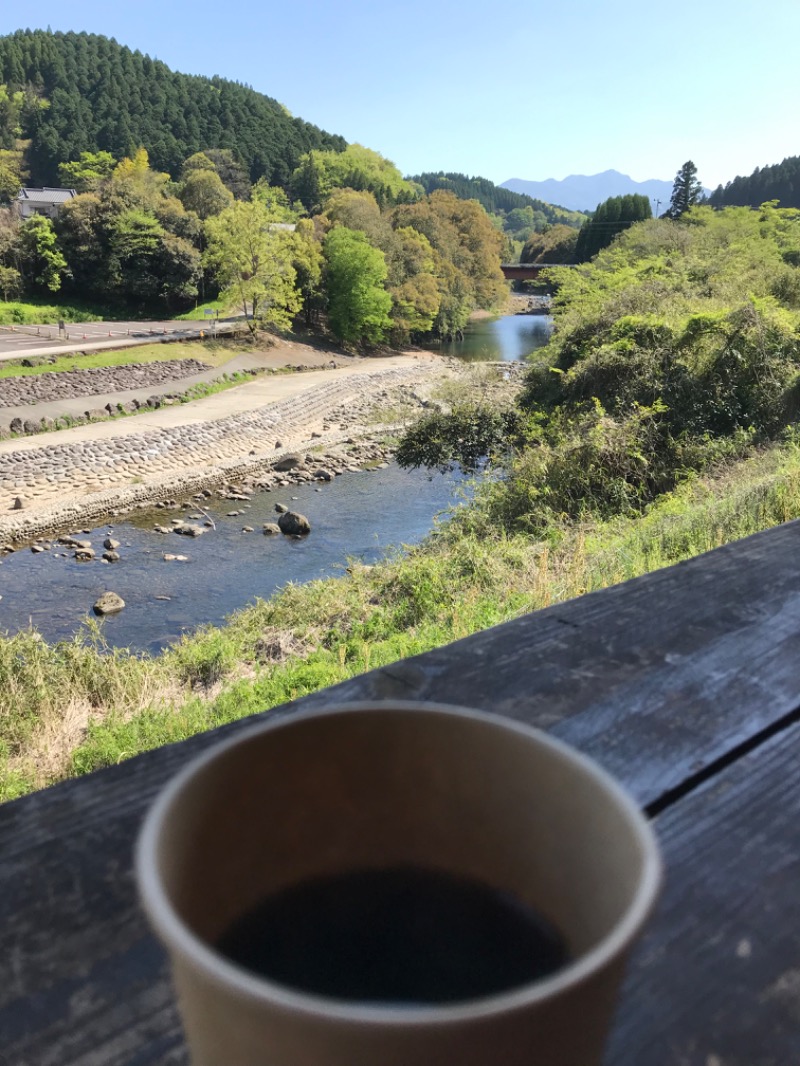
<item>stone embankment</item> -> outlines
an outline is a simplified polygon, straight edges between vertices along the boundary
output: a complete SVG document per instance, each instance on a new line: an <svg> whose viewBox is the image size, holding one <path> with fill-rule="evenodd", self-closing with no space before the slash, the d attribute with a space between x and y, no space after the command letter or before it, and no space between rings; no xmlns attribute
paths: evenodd
<svg viewBox="0 0 800 1066"><path fill-rule="evenodd" d="M267 488L277 462L301 449L314 449L323 459L326 449L367 434L371 413L376 407L397 408L407 413L426 404L426 383L432 384L438 377L436 363L336 376L287 399L216 420L117 435L108 439L76 441L68 445L56 444L0 454L0 544L17 544L73 527L81 527L134 508L263 475L261 482Z"/></svg>
<svg viewBox="0 0 800 1066"><path fill-rule="evenodd" d="M0 384L0 408L16 407L73 398L77 396L91 396L136 389L161 386L209 370L211 366L195 359L183 359L157 362L68 371L4 378Z"/></svg>

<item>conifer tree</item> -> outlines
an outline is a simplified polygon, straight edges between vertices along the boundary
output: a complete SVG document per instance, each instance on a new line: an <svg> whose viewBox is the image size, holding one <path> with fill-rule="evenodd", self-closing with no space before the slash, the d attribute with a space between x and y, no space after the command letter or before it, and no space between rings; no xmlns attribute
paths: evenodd
<svg viewBox="0 0 800 1066"><path fill-rule="evenodd" d="M694 163L690 160L685 162L676 175L674 182L670 205L665 216L671 219L678 219L692 206L700 201L702 194L702 186L697 177L697 169Z"/></svg>

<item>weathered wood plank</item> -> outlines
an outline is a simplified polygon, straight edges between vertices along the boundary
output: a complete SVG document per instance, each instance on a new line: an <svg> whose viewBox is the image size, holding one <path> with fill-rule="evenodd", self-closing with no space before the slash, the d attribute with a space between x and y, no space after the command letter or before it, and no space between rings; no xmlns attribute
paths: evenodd
<svg viewBox="0 0 800 1066"><path fill-rule="evenodd" d="M667 885L655 920L633 960L605 1066L791 1066L800 1062L800 726L795 725L736 762L655 820L667 866Z"/></svg>
<svg viewBox="0 0 800 1066"><path fill-rule="evenodd" d="M554 731L609 766L643 803L651 803L764 727L780 721L800 704L800 526L795 522L672 568L514 621L432 653L384 668L270 713L282 714L336 700L405 697L473 705ZM146 931L136 906L130 870L131 845L146 804L165 780L199 750L247 724L236 723L220 731L153 752L96 775L65 784L0 808L0 898L5 919L0 930L0 1042L16 1066L182 1062L183 1053L161 953Z"/></svg>

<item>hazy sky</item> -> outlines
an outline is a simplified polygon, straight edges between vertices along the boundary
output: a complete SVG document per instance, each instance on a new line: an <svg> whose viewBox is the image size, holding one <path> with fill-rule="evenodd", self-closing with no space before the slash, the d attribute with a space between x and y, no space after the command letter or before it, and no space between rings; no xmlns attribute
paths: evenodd
<svg viewBox="0 0 800 1066"><path fill-rule="evenodd" d="M106 0L40 0L34 5L1 5L0 34L24 27L98 32L162 60L177 71L236 79L280 100L294 114L383 153L405 173L448 169L501 181L514 177L536 180L615 168L641 180L655 177L670 180L684 160L693 159L703 184L710 187L800 152L800 0L701 0L650 5L632 0L523 0L501 3L478 0L330 0L240 0L226 5L218 0L110 2Z"/></svg>

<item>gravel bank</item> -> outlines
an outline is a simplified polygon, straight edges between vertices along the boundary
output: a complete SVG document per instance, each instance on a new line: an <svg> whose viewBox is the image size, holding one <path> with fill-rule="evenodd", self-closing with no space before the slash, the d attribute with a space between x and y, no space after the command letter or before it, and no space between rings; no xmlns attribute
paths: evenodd
<svg viewBox="0 0 800 1066"><path fill-rule="evenodd" d="M290 398L225 418L144 432L131 432L106 440L76 441L68 445L58 443L0 454L0 543L15 545L87 524L142 505L192 493L271 470L273 464L288 453L309 448L322 449L359 436L374 434L377 428L369 421L376 406L391 410L395 405L408 414L426 403L429 390L449 369L442 363L431 361L393 369L375 369L345 376L336 375Z"/></svg>

